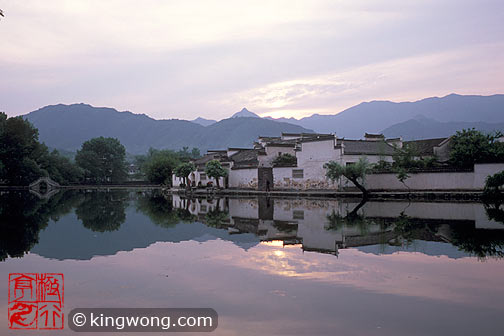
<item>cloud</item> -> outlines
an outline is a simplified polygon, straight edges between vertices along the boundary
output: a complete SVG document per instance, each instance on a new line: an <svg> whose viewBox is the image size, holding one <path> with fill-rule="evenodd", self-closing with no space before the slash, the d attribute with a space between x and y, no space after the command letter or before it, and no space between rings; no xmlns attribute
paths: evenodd
<svg viewBox="0 0 504 336"><path fill-rule="evenodd" d="M448 94L454 92L472 94L490 94L504 91L504 65L502 61L504 44L481 44L476 48L464 48L438 53L396 59L384 62L356 67L343 71L323 75L273 83L260 87L240 92L225 102L229 105L239 105L239 102L250 102L250 108L261 112L262 115L272 115L278 117L302 117L315 113L332 114L372 97L377 100L382 99L390 99L398 101L420 99L427 96Z"/></svg>
<svg viewBox="0 0 504 336"><path fill-rule="evenodd" d="M387 0L374 2L364 1L230 1L118 1L85 1L57 0L49 1L6 1L2 6L7 16L0 23L3 50L0 54L0 109L11 115L26 113L46 104L82 102L148 114L156 118L223 118L245 106L264 114L303 116L311 112L332 113L362 100L407 98L449 92L488 92L501 88L491 81L489 85L475 69L487 73L485 49L502 56L502 45L491 50L486 47L500 42L504 29L500 15L504 5L497 1L411 1ZM454 65L448 64L446 68L423 66L421 72L410 72L406 66L402 75L394 67L404 61L419 68L413 61L430 57L472 49L479 57L465 56L458 75ZM495 57L490 64L499 65Z"/></svg>

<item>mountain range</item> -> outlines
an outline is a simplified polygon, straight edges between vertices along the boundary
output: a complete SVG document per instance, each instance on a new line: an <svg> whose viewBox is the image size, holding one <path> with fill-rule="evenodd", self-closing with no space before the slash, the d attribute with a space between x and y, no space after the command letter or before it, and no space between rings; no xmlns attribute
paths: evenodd
<svg viewBox="0 0 504 336"><path fill-rule="evenodd" d="M361 138L365 132L372 133L380 133L395 124L402 123L420 116L444 123L447 128L441 133L446 134L447 130L459 129L457 125L447 125L459 122L466 122L468 127L478 127L479 122L492 124L497 123L504 123L504 95L500 94L488 96L450 94L444 97L432 97L413 102L402 102L378 101L364 102L349 108L335 115L323 115L317 114L300 119L289 118L267 119L285 122L312 129L321 133L334 133L340 137L355 138ZM394 132L408 138L409 129L401 130L400 125L394 128Z"/></svg>
<svg viewBox="0 0 504 336"><path fill-rule="evenodd" d="M49 105L24 116L39 129L40 139L50 147L70 151L78 150L83 142L93 137L102 136L116 137L124 144L128 152L132 154L144 153L151 147L177 150L185 146L198 148L202 151L231 147L250 147L258 136L279 136L282 132L297 133L335 133L338 137L355 138L362 138L365 133L382 133L389 137L402 136L405 140L444 137L464 128L474 128L484 131L504 130L504 95L481 96L452 94L441 98L436 97L428 98L413 102L372 101L359 104L334 115L322 115L316 114L302 119L261 117L245 108L228 118L219 121L201 118L190 121L177 119L163 120L155 120L144 114L136 114L129 112L120 112L112 108L94 107L86 104L58 105Z"/></svg>
<svg viewBox="0 0 504 336"><path fill-rule="evenodd" d="M251 147L258 136L275 136L285 132L298 133L302 132L313 133L313 131L296 125L259 118L245 117L225 119L207 126L203 126L197 123L185 120L172 119L168 120L155 120L144 114L136 114L129 112L119 112L113 108L94 107L83 103L68 105L49 105L24 116L38 128L40 141L44 142L47 146L68 151L74 151L80 148L83 142L94 137L102 136L118 138L129 153L136 154L145 153L151 147L161 149L169 149L178 150L185 146L198 148L202 151L232 147Z"/></svg>

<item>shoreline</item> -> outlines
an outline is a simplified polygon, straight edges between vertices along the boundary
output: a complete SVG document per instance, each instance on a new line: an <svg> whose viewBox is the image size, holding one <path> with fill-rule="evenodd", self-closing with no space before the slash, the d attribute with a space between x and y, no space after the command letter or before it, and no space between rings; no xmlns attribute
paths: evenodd
<svg viewBox="0 0 504 336"><path fill-rule="evenodd" d="M338 198L362 198L362 193L358 191L309 190L275 190L270 192L248 189L197 189L190 191L184 189L170 188L162 185L140 184L87 185L78 185L62 186L51 190L70 190L89 189L93 190L112 189L159 189L164 193L169 195L173 194L182 195L189 197L255 197L259 196L274 197L305 198L327 198L331 199ZM482 201L483 190L415 190L407 191L385 190L369 191L368 200L417 200L440 201L444 200L465 201ZM0 191L15 191L30 190L29 186L0 186Z"/></svg>

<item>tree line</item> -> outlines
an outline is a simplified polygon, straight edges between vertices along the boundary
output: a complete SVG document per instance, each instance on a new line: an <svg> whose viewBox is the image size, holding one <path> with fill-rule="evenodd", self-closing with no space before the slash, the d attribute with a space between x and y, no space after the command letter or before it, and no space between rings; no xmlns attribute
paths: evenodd
<svg viewBox="0 0 504 336"><path fill-rule="evenodd" d="M76 153L74 160L56 150L51 150L44 144L40 142L38 130L28 121L21 117L9 117L4 113L0 111L0 184L18 186L27 185L39 178L47 176L62 185L88 183L95 184L118 183L125 182L129 178L125 147L116 138L98 137L86 141ZM200 157L199 149L185 147L178 151L150 149L147 154L134 156L133 164L139 171L140 175L152 183L161 184L165 183L170 184L173 171L193 159Z"/></svg>

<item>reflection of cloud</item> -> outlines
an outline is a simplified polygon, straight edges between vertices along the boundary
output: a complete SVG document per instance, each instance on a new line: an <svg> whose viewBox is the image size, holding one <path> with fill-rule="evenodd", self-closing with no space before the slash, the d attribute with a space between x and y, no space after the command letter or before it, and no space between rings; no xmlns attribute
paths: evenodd
<svg viewBox="0 0 504 336"><path fill-rule="evenodd" d="M243 268L257 270L279 276L334 283L357 287L376 292L407 296L412 296L458 302L471 302L485 305L489 304L487 297L480 295L487 290L491 292L498 288L504 292L498 281L504 276L504 268L494 268L491 276L484 271L488 269L488 263L500 263L500 260L490 260L483 263L474 258L464 258L455 260L444 257L435 257L417 253L402 252L389 255L377 255L364 253L360 251L352 249L341 250L338 258L332 255L313 253L302 253L300 245L293 245L285 246L280 250L275 246L267 245L262 243L239 257L230 258L214 258ZM479 288L478 294L472 289Z"/></svg>

